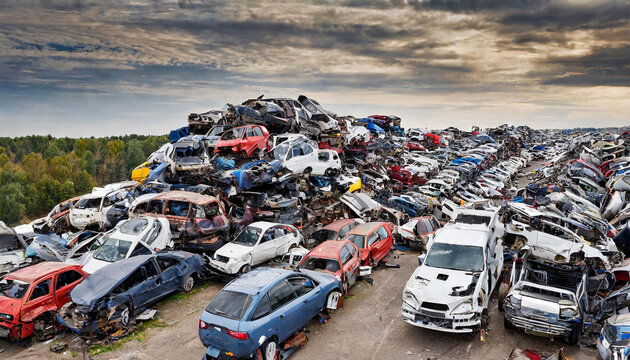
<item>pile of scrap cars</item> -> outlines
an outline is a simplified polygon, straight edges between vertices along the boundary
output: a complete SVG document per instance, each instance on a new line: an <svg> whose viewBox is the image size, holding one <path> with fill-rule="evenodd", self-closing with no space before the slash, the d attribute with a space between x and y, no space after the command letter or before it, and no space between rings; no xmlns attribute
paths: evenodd
<svg viewBox="0 0 630 360"><path fill-rule="evenodd" d="M624 359L630 340L630 263L624 261L630 250L630 160L623 142L627 134L538 131L520 125L465 131L451 127L443 130L403 129L397 116L374 115L364 118L338 116L302 94L297 99L260 97L188 117L188 126L170 132L170 139L132 172L130 180L95 188L91 193L59 203L46 217L14 228L0 224L0 336L19 342L48 339L68 328L81 338L102 339L130 328L166 296L178 291L187 292L208 279L227 282L199 318L199 337L207 349L205 359L245 358L268 359L285 358L306 340L303 329L313 317L327 318L330 311L342 307L344 297L361 277L369 280L372 268L384 265L391 250L419 252L419 265L401 291L403 320L412 325L445 332L470 333L486 329L492 302L503 312L505 327L537 335L561 338L571 344L591 341L603 358ZM543 164L527 175L531 183L519 189L517 181L530 164Z"/></svg>

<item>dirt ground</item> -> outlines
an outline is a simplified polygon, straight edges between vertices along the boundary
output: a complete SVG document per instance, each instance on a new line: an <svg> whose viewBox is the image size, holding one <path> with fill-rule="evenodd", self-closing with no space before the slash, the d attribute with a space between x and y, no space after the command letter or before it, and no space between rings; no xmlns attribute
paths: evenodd
<svg viewBox="0 0 630 360"><path fill-rule="evenodd" d="M514 347L535 350L542 354L549 354L561 347L572 360L593 359L597 355L594 349L571 346L559 341L508 331L503 328L502 315L498 310L496 296L492 299L490 312L491 322L484 342L480 341L480 334L468 335L443 333L414 327L404 322L400 313L402 302L402 291L407 280L417 266L417 253L393 251L386 260L393 264L399 264L400 268L379 267L372 273L373 285L361 282L350 290L350 294L344 301L344 308L336 311L326 324L311 321L308 343L291 356L291 360L327 359L506 359ZM213 282L187 297L177 296L164 300L155 307L159 310L156 324L110 351L95 355L93 359L201 359L206 352L197 335L199 317L204 309L222 287L221 283ZM27 348L0 340L0 359L88 359L79 349L58 354L49 351L49 343L37 343Z"/></svg>

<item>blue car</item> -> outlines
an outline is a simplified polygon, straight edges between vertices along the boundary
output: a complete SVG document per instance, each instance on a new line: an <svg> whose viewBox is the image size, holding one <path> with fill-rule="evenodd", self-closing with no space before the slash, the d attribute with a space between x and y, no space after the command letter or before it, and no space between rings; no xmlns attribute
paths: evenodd
<svg viewBox="0 0 630 360"><path fill-rule="evenodd" d="M604 360L611 360L613 359L626 360L630 358L630 314L623 314L619 315L614 315L606 320L598 340L598 349L599 357Z"/></svg>
<svg viewBox="0 0 630 360"><path fill-rule="evenodd" d="M202 342L208 349L205 355L206 360L222 358L253 358L259 348L265 360L275 359L280 344L299 330L321 311L325 308L336 308L336 304L341 294L341 284L338 279L331 275L319 272L306 270L294 271L278 268L263 267L242 275L229 283L221 290L204 311L199 322L199 335Z"/></svg>

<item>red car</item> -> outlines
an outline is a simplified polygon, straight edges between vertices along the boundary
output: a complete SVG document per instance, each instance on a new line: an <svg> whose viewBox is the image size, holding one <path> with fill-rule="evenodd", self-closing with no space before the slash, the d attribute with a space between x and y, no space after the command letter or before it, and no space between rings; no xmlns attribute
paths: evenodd
<svg viewBox="0 0 630 360"><path fill-rule="evenodd" d="M393 179L406 185L413 186L414 184L421 185L426 184L427 179L417 175L419 174L414 174L402 167L398 166L393 166L389 169L390 177Z"/></svg>
<svg viewBox="0 0 630 360"><path fill-rule="evenodd" d="M360 251L355 244L347 240L335 241L329 240L322 243L309 252L303 259L298 267L311 270L320 270L335 275L342 283L343 289L343 293L347 294L350 287L354 285L359 275L360 259Z"/></svg>
<svg viewBox="0 0 630 360"><path fill-rule="evenodd" d="M392 248L394 240L392 233L393 228L393 224L388 222L371 222L354 227L343 240L348 240L355 244L361 251L361 265L370 266L376 266L379 262L385 258Z"/></svg>
<svg viewBox="0 0 630 360"><path fill-rule="evenodd" d="M358 225L366 223L363 220L351 218L352 219L341 219L327 225L311 234L306 242L309 247L316 245L328 240L339 240L345 237L346 234L352 229Z"/></svg>
<svg viewBox="0 0 630 360"><path fill-rule="evenodd" d="M56 262L43 262L38 264L21 269L9 274L5 278L6 284L0 284L0 337L18 341L26 338L35 333L38 338L42 338L48 333L55 331L56 313L63 305L70 301L70 291L85 278L89 275L82 270L80 265L72 265Z"/></svg>
<svg viewBox="0 0 630 360"><path fill-rule="evenodd" d="M267 141L269 136L269 132L264 126L258 125L247 125L227 130L216 143L214 153L218 153L223 152L240 154L244 158L250 158L257 150L261 158L267 149Z"/></svg>

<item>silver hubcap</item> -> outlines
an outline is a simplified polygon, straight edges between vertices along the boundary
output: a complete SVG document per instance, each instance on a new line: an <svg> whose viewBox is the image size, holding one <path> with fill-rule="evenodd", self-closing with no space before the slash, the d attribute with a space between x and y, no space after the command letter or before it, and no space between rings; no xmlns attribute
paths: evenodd
<svg viewBox="0 0 630 360"><path fill-rule="evenodd" d="M129 309L126 308L122 313L121 316L121 321L123 325L127 325L129 320Z"/></svg>
<svg viewBox="0 0 630 360"><path fill-rule="evenodd" d="M267 347L266 356L266 360L273 360L275 359L276 351L276 346L275 342L270 342Z"/></svg>
<svg viewBox="0 0 630 360"><path fill-rule="evenodd" d="M189 277L186 282L185 286L185 290L188 291L190 291L193 287L194 283L194 279L193 281L192 277Z"/></svg>

